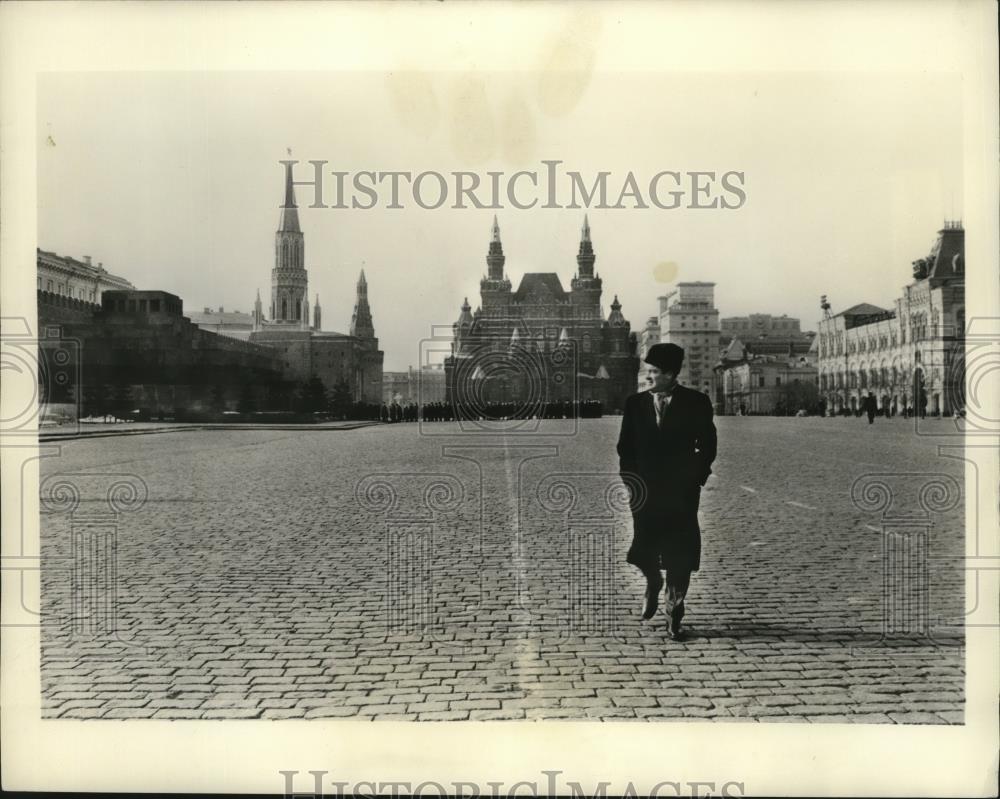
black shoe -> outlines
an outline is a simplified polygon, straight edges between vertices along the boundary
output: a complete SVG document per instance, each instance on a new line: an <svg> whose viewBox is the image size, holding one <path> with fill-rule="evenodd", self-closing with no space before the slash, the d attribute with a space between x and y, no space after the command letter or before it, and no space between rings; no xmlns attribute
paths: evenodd
<svg viewBox="0 0 1000 799"><path fill-rule="evenodd" d="M658 608L659 597L659 593L662 587L662 580L658 583L651 581L647 581L647 588L645 593L642 614L642 619L649 620L654 616Z"/></svg>
<svg viewBox="0 0 1000 799"><path fill-rule="evenodd" d="M683 602L674 607L670 614L668 630L668 635L671 639L678 640L682 640L685 636L681 626L681 622L685 611Z"/></svg>
<svg viewBox="0 0 1000 799"><path fill-rule="evenodd" d="M677 641L683 641L687 639L687 631L678 625L677 625L676 629L672 626L669 627L667 631L667 635L669 639Z"/></svg>

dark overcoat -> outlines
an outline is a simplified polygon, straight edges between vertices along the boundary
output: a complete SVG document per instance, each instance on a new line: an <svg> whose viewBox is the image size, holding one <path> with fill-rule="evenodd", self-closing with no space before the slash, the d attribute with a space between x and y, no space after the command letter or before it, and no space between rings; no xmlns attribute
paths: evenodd
<svg viewBox="0 0 1000 799"><path fill-rule="evenodd" d="M634 533L627 560L643 569L659 568L697 571L700 566L701 538L698 517L701 487L707 482L717 450L717 438L711 401L704 393L679 385L674 388L670 404L665 408L661 426L657 426L653 393L646 391L632 395L626 400L617 450L622 478L630 486Z"/></svg>

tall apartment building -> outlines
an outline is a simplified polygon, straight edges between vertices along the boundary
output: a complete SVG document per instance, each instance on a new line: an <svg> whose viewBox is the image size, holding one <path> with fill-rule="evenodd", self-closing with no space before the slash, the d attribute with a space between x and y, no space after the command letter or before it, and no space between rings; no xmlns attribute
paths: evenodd
<svg viewBox="0 0 1000 799"><path fill-rule="evenodd" d="M714 304L714 282L680 282L675 290L659 298L659 317L660 339L661 343L673 343L685 349L685 358L679 378L679 383L713 396L714 375L713 370L719 356L719 342L720 336L719 313Z"/></svg>

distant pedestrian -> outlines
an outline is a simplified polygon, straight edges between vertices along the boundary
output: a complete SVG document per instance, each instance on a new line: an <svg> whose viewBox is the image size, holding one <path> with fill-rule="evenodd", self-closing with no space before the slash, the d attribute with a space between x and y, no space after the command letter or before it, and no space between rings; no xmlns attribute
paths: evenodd
<svg viewBox="0 0 1000 799"><path fill-rule="evenodd" d="M877 402L872 392L869 392L863 403L863 408L868 418L869 424L873 424L877 409Z"/></svg>

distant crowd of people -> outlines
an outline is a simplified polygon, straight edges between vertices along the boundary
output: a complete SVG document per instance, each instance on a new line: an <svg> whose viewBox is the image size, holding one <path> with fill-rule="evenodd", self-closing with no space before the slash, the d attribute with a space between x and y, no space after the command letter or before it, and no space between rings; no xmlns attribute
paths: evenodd
<svg viewBox="0 0 1000 799"><path fill-rule="evenodd" d="M550 402L533 405L510 402L490 402L482 404L456 406L452 403L434 402L421 405L412 402L403 404L398 402L384 403L379 407L376 419L388 423L423 421L428 422L438 422L455 421L456 419L486 421L538 418L545 419L600 418L603 414L603 404L596 400Z"/></svg>
<svg viewBox="0 0 1000 799"><path fill-rule="evenodd" d="M802 415L826 417L867 417L870 423L874 422L875 417L892 418L898 416L909 419L918 416L925 419L928 415L935 417L941 415L936 412L928 413L926 397L916 409L912 404L903 405L894 400L890 403L880 407L875 396L869 393L855 408L845 406L837 410L828 407L827 401L821 397L817 402L804 407L791 408L778 401L771 410L759 411L748 409L745 403L740 404L735 414L741 416L775 416ZM956 415L964 415L960 410Z"/></svg>

